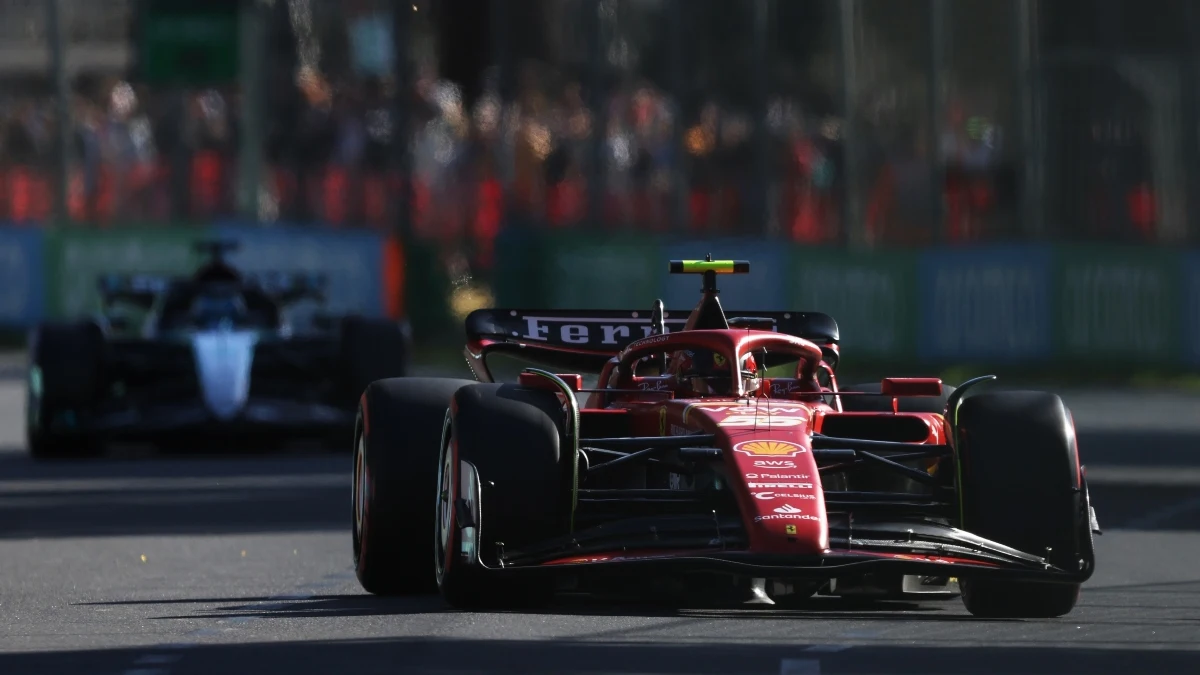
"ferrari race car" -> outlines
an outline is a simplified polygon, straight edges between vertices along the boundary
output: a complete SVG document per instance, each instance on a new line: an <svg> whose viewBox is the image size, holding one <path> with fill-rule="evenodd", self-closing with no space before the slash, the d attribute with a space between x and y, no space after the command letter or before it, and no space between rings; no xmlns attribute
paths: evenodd
<svg viewBox="0 0 1200 675"><path fill-rule="evenodd" d="M892 378L842 391L837 383L839 329L833 318L819 313L769 311L728 317L718 300L717 274L749 272L749 262L711 261L671 261L671 272L703 274L702 298L686 319L665 311L660 300L651 312L478 310L466 318L467 360L478 380L403 378L375 381L363 392L356 421L353 480L353 554L360 585L373 594L437 592L458 609L515 606L548 599L556 591L625 588L644 580L688 595L723 589L742 601L767 604L816 595L962 598L970 614L993 617L1056 617L1070 613L1095 567L1093 535L1099 533L1068 409L1056 394L985 389L992 375L951 387L934 378ZM526 368L510 383L494 383L489 357L505 355L543 366ZM599 375L594 386L584 387L584 373Z"/></svg>
<svg viewBox="0 0 1200 675"><path fill-rule="evenodd" d="M408 329L399 322L350 316L332 317L315 312L308 322L288 319L288 311L301 301L323 306L325 279L304 274L244 275L224 261L225 254L237 247L235 242L206 242L196 245L211 258L190 277L107 276L99 280L103 308L99 316L80 321L42 324L30 337L27 437L29 452L37 458L96 454L107 441L145 441L167 444L241 439L267 443L297 439L334 440L343 447L353 428L357 398L370 381L407 374Z"/></svg>

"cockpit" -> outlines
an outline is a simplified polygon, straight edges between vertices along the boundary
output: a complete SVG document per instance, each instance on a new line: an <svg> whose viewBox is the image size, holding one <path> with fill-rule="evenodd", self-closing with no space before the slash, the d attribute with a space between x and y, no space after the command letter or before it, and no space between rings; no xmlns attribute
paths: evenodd
<svg viewBox="0 0 1200 675"><path fill-rule="evenodd" d="M732 396L740 389L735 385L734 372L729 359L719 351L693 348L675 352L668 363L667 372L676 382L687 387L698 395ZM748 353L742 356L737 373L741 385L740 390L748 395L757 391L761 383L758 367L753 355Z"/></svg>
<svg viewBox="0 0 1200 675"><path fill-rule="evenodd" d="M240 327L248 323L249 312L244 299L237 293L207 293L198 295L194 300L189 312L191 322L196 328L205 329L214 329L222 327Z"/></svg>

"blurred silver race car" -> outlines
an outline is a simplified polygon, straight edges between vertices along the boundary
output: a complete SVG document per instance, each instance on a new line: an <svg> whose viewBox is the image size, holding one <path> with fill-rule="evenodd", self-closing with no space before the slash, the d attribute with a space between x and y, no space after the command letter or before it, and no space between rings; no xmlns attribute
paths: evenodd
<svg viewBox="0 0 1200 675"><path fill-rule="evenodd" d="M406 375L411 340L406 324L394 320L332 315L322 312L326 279L314 275L289 273L245 275L225 262L225 253L237 248L234 242L205 242L198 245L211 259L190 277L107 276L99 280L103 308L99 316L87 320L41 324L30 337L27 443L34 458L97 454L108 441L146 441L166 445L242 440L268 445L299 438L323 440L352 434L358 399L367 384L378 379ZM306 321L288 319L289 309L305 301L318 307ZM131 320L129 309L141 317Z"/></svg>

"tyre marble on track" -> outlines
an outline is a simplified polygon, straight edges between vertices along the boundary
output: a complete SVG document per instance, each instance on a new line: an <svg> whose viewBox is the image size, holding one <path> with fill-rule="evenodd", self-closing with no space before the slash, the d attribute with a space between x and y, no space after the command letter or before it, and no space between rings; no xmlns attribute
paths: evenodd
<svg viewBox="0 0 1200 675"><path fill-rule="evenodd" d="M23 397L17 385L0 385L0 489L0 674L151 673L554 673L1183 673L1200 672L1200 571L1200 509L1180 508L1200 493L1200 456L1163 441L1184 466L1163 465L1129 485L1124 476L1150 442L1131 447L1110 429L1080 425L1085 458L1092 447L1105 461L1093 466L1094 500L1107 533L1098 538L1099 569L1072 615L1053 621L979 621L967 616L958 600L890 608L813 600L796 609L722 609L675 611L648 606L615 606L572 598L539 612L465 614L445 610L436 598L388 599L361 594L350 567L348 455L115 460L36 465L26 460L21 444ZM1198 454L1200 434L1184 429Z"/></svg>

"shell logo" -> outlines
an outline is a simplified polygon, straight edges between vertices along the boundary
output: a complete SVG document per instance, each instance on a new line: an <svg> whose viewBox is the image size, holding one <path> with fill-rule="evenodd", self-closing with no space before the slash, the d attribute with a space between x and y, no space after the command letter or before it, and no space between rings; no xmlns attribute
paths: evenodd
<svg viewBox="0 0 1200 675"><path fill-rule="evenodd" d="M805 452L804 448L796 444L787 441L769 440L756 440L740 443L734 446L734 450L748 455L755 456L791 457Z"/></svg>

